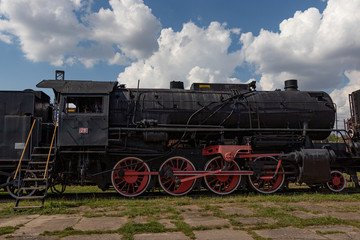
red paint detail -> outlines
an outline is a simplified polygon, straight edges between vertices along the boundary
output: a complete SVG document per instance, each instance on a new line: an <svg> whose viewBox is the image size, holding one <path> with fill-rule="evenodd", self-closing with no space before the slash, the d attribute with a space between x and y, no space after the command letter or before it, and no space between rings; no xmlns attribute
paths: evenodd
<svg viewBox="0 0 360 240"><path fill-rule="evenodd" d="M339 177L334 177L332 181L334 185L337 185L335 186L340 185L341 182Z"/></svg>
<svg viewBox="0 0 360 240"><path fill-rule="evenodd" d="M79 128L79 134L88 134L88 128Z"/></svg>
<svg viewBox="0 0 360 240"><path fill-rule="evenodd" d="M267 154L252 154L252 149L250 145L212 145L214 146L209 146L205 148L203 148L202 153L203 156L207 156L217 154L221 154L223 158L224 159L229 162L233 160L237 157L242 159L246 158L250 160L254 159L258 157L277 156L279 155L279 153Z"/></svg>
<svg viewBox="0 0 360 240"><path fill-rule="evenodd" d="M223 158L224 159L229 162L233 160L236 156L238 154L251 154L251 146L247 145L214 145L204 148L202 151L202 155L207 156L217 154L221 154Z"/></svg>
<svg viewBox="0 0 360 240"><path fill-rule="evenodd" d="M278 162L278 163L274 176L277 175L278 172L282 162L281 158Z"/></svg>

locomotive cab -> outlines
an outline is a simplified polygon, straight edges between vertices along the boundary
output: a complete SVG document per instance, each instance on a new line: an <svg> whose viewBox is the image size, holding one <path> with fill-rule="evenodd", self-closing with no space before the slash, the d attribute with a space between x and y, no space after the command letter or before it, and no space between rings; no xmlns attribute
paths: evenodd
<svg viewBox="0 0 360 240"><path fill-rule="evenodd" d="M101 146L108 146L109 100L109 94L117 84L116 82L75 81L55 80L45 80L37 85L38 87L49 88L53 88L58 105L59 113L58 112L59 124L58 139L57 144L61 147Z"/></svg>
<svg viewBox="0 0 360 240"><path fill-rule="evenodd" d="M61 95L59 119L59 130L58 144L61 146L90 146L107 145L108 135L108 109L109 95L81 95L65 94Z"/></svg>

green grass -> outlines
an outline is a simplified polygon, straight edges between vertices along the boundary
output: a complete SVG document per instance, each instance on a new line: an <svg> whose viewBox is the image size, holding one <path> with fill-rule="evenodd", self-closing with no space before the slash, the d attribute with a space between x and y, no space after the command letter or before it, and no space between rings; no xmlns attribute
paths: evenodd
<svg viewBox="0 0 360 240"><path fill-rule="evenodd" d="M63 198L55 197L51 194L46 201L43 209L38 209L23 211L13 211L14 201L10 199L6 201L0 202L0 217L7 217L15 215L30 214L44 214L48 215L57 214L74 214L79 213L79 206L95 209L103 208L103 211L90 211L88 216L94 216L105 215L109 211L116 211L121 206L124 210L116 216L127 216L131 217L142 216L153 216L168 213L172 215L178 215L179 211L175 207L190 205L197 205L202 206L205 210L209 210L219 217L224 217L219 206L228 203L233 203L243 205L270 202L282 206L283 210L288 212L297 210L304 211L308 211L303 208L290 206L289 203L306 202L316 203L331 202L360 202L360 194L339 194L317 193L302 193L279 195L263 195L250 193L246 195L226 196L227 197L216 196L191 198L189 197L169 197L149 199L127 199L120 196L108 197L95 196L88 198L79 198L70 200ZM348 212L360 210L360 207L354 206L341 206L338 211ZM85 193L96 187L83 187ZM75 189L81 189L76 186Z"/></svg>
<svg viewBox="0 0 360 240"><path fill-rule="evenodd" d="M16 226L14 227L8 226L4 227L0 227L0 236L3 235L12 233L20 227Z"/></svg>
<svg viewBox="0 0 360 240"><path fill-rule="evenodd" d="M342 234L346 232L341 231L316 231L316 233L321 235L336 234Z"/></svg>

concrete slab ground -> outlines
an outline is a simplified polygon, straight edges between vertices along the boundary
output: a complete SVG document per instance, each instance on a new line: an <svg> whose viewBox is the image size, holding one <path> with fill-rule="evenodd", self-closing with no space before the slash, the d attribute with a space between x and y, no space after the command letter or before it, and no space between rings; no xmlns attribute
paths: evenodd
<svg viewBox="0 0 360 240"><path fill-rule="evenodd" d="M169 232L165 233L152 233L138 234L134 235L134 240L188 240L191 238L186 237L183 233L179 232Z"/></svg>
<svg viewBox="0 0 360 240"><path fill-rule="evenodd" d="M360 213L356 212L331 212L327 214L331 216L332 216L332 217L341 219L346 220L355 220L359 221L360 219Z"/></svg>
<svg viewBox="0 0 360 240"><path fill-rule="evenodd" d="M5 240L9 239L14 240L56 240L59 238L56 236L37 236L33 235L35 236L23 235L25 236L12 236L11 238L8 236L0 236L0 240Z"/></svg>
<svg viewBox="0 0 360 240"><path fill-rule="evenodd" d="M122 239L122 235L116 234L93 234L89 235L78 235L68 236L61 239L64 240L100 240L98 239L105 240L120 240Z"/></svg>
<svg viewBox="0 0 360 240"><path fill-rule="evenodd" d="M72 227L76 230L86 231L99 230L105 231L108 230L116 230L122 227L128 221L126 217L102 217L86 218L84 217L77 223Z"/></svg>
<svg viewBox="0 0 360 240"><path fill-rule="evenodd" d="M0 228L3 227L9 226L14 227L18 225L22 225L27 223L34 219L39 217L41 215L27 215L23 216L17 216L10 218L5 219L1 219L0 224Z"/></svg>
<svg viewBox="0 0 360 240"><path fill-rule="evenodd" d="M271 218L259 217L236 217L238 218L233 218L233 220L240 222L246 225L252 225L264 223L270 224L278 222L277 221Z"/></svg>
<svg viewBox="0 0 360 240"><path fill-rule="evenodd" d="M313 240L320 239L318 240L328 239L324 237L311 232L306 230L290 227L288 228L273 229L261 230L255 230L255 233L261 236L261 237L274 239L293 240Z"/></svg>
<svg viewBox="0 0 360 240"><path fill-rule="evenodd" d="M303 219L311 219L321 217L326 215L323 213L319 214L315 214L310 212L296 211L291 211L293 212L289 212L289 214Z"/></svg>
<svg viewBox="0 0 360 240"><path fill-rule="evenodd" d="M76 214L68 215L63 214L51 215L16 215L6 218L0 216L0 231L8 227L17 227L15 231L9 234L0 233L0 240L10 239L17 240L50 240L54 239L77 240L91 240L100 239L105 240L122 239L125 233L116 231L129 222L129 232L132 232L131 223L148 223L145 229L140 229L142 224L135 224L134 227L138 233L133 235L134 240L190 240L184 232L194 234L196 240L211 240L215 239L228 240L237 239L246 240L255 238L284 239L317 239L340 240L355 239L360 240L360 228L350 222L360 224L360 204L334 202L325 204L302 202L287 204L296 208L295 211L288 211L281 208L281 204L270 202L252 203L252 205L259 205L273 209L275 204L278 211L285 215L291 215L301 221L310 221L316 224L316 218L327 216L332 216L333 218L349 220L342 223L345 225L327 225L311 226L303 228L289 227L279 227L275 229L258 228L262 224L271 224L278 223L284 225L280 218L274 219L270 213L262 216L262 212L243 204L236 203L212 204L214 208L206 209L206 203L202 203L183 206L171 206L178 211L171 211L152 215L140 214L136 216L113 217L109 216L108 208L100 207L96 210L85 206L80 208ZM111 209L114 216L122 216L124 208ZM63 231L74 235L63 237L56 231ZM85 217L92 212L101 217ZM80 231L99 231L94 234L88 234ZM46 230L53 234L43 235ZM156 221L160 224L148 224L150 223ZM296 226L286 222L287 226Z"/></svg>
<svg viewBox="0 0 360 240"><path fill-rule="evenodd" d="M203 213L199 212L183 212L185 213L181 213L181 215L184 219L184 222L193 227L200 227L198 226L211 227L220 226L229 225L229 220L212 216L204 216Z"/></svg>
<svg viewBox="0 0 360 240"><path fill-rule="evenodd" d="M254 213L254 211L250 209L245 207L231 206L225 206L227 207L223 207L220 209L224 214L231 215L235 214L242 215L253 215Z"/></svg>
<svg viewBox="0 0 360 240"><path fill-rule="evenodd" d="M227 229L222 229L220 230L210 230L198 231L194 231L195 236L197 240L241 240L253 240L253 239L249 234L244 231L235 230Z"/></svg>
<svg viewBox="0 0 360 240"><path fill-rule="evenodd" d="M352 240L355 238L352 238L346 234L340 233L336 233L338 234L327 234L323 236L330 240Z"/></svg>
<svg viewBox="0 0 360 240"><path fill-rule="evenodd" d="M323 226L314 226L308 227L305 229L314 232L328 232L330 231L335 232L333 231L341 232L356 233L360 233L360 231L359 229L352 226L344 225L327 225Z"/></svg>
<svg viewBox="0 0 360 240"><path fill-rule="evenodd" d="M63 230L68 227L71 227L80 220L80 216L66 215L52 215L48 216L46 215L44 216L40 216L27 223L23 226L21 227L12 234L14 236L22 236L26 235L35 236L39 235L45 231L59 231Z"/></svg>
<svg viewBox="0 0 360 240"><path fill-rule="evenodd" d="M176 229L176 227L174 223L172 223L172 220L168 219L160 219L158 222L164 226L165 228L172 229Z"/></svg>

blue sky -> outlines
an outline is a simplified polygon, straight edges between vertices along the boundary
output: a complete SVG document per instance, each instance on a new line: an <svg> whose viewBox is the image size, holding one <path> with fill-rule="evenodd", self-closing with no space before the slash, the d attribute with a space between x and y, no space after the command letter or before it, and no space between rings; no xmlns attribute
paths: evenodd
<svg viewBox="0 0 360 240"><path fill-rule="evenodd" d="M220 0L212 1L205 0L191 1L185 0L181 1L175 0L147 0L143 2L151 8L152 12L160 21L163 28L172 28L176 31L180 31L184 23L191 21L202 27L208 26L211 21L226 22L230 28L240 28L246 32L252 32L257 35L261 28L278 31L280 22L285 19L293 16L296 11L301 10L305 10L311 7L316 7L323 10L327 3L320 0L297 0L293 1L283 0L270 1L264 0L245 1L231 0L225 2ZM124 66L110 66L105 63L98 64L91 68L87 68L81 64L57 66L53 66L47 62L34 62L25 58L16 39L14 44L7 44L0 41L0 77L2 85L1 89L14 90L21 90L25 88L34 88L37 82L43 79L50 79L54 78L54 73L56 69L66 70L66 79L81 79L115 81L119 72L123 70ZM97 11L101 8L110 8L108 0L98 0L93 3L92 10ZM237 74L241 76L249 76L247 69L243 69ZM233 45L238 45L235 40Z"/></svg>
<svg viewBox="0 0 360 240"><path fill-rule="evenodd" d="M65 70L65 79L73 79L119 81L132 88L140 78L142 87L167 87L172 80L184 81L187 87L193 82L226 82L237 83L257 80L258 89L269 90L283 87L283 81L292 78L298 79L302 90L324 90L329 92L338 105L340 114L348 115L347 94L360 88L360 34L358 30L360 5L358 0L277 0L273 1L263 0L244 1L234 0L223 1L217 0L143 0L53 0L0 0L0 73L1 89L10 90L34 89L36 84L43 79L53 79L56 69Z"/></svg>

